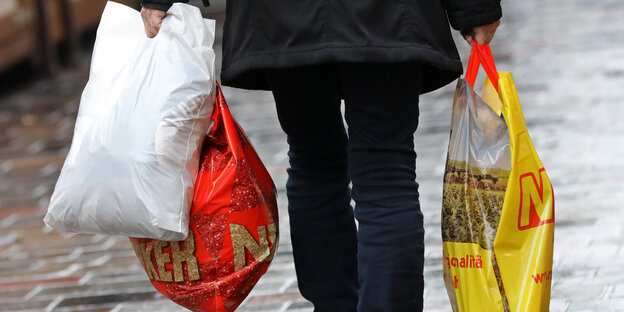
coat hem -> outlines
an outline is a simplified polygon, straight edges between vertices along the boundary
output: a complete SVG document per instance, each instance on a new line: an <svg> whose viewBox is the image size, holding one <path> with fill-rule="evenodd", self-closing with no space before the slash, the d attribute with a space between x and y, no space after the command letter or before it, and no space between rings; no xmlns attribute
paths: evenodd
<svg viewBox="0 0 624 312"><path fill-rule="evenodd" d="M425 74L421 86L422 94L441 87L455 80L463 71L462 65L459 59L445 55L426 47L410 45L412 46L389 46L385 47L373 46L345 47L328 46L301 51L271 52L248 55L231 61L230 66L222 68L221 77L222 84L227 86L246 89L270 90L264 74L265 69L272 69L289 68L331 63L400 63L417 62L424 65Z"/></svg>

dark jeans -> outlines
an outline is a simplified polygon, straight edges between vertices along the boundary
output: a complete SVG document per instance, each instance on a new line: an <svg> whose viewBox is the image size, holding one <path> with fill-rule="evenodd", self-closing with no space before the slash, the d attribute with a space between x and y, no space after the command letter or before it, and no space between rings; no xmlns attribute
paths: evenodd
<svg viewBox="0 0 624 312"><path fill-rule="evenodd" d="M267 71L267 76L275 98L280 123L288 137L290 166L288 173L287 191L292 243L299 288L303 296L314 304L315 310L320 312L373 311L391 311L410 312L422 310L423 294L424 230L419 203L418 185L415 180L415 158L413 136L418 124L418 109L419 88L422 72L419 64L333 64L300 68ZM341 99L345 99L345 119L348 126L348 136L345 130L340 109ZM355 216L360 227L356 231L351 199L355 200Z"/></svg>

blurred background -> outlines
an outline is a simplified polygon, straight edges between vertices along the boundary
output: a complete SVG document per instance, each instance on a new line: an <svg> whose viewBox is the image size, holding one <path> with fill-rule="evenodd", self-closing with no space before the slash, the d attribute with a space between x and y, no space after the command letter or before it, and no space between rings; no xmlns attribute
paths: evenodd
<svg viewBox="0 0 624 312"><path fill-rule="evenodd" d="M126 238L95 235L62 235L44 226L42 219L70 144L81 93L88 78L90 56L100 15L107 1L103 0L0 0L0 311L186 311L154 291ZM553 184L556 200L556 226L551 311L624 311L624 161L624 99L619 93L624 82L624 0L524 0L502 2L504 14L501 25L491 46L499 70L513 73L531 137ZM238 311L312 311L312 307L298 292L292 260L284 189L287 145L277 121L270 92L249 91L225 87L224 93L234 115L246 131L272 175L279 192L281 238L279 250L269 271L261 280ZM442 247L440 231L440 211L444 166L450 126L450 113L455 87L453 83L443 88L422 96L420 122L415 141L418 154L417 169L426 228L425 311L451 311L442 279ZM201 10L205 16L217 20L216 67L220 68L221 38L225 1L211 0L212 6ZM469 47L456 32L455 40L465 65L469 54ZM138 9L140 0L118 1Z"/></svg>

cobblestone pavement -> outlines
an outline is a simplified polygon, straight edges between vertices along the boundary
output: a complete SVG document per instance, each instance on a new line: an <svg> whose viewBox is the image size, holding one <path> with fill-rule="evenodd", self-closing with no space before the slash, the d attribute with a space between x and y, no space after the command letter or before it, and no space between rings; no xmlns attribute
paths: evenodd
<svg viewBox="0 0 624 312"><path fill-rule="evenodd" d="M624 162L620 159L624 154L624 101L618 93L624 82L624 0L524 0L504 2L505 18L492 46L499 70L513 71L527 123L535 145L552 180L557 200L557 221L551 311L624 311ZM87 79L88 65L87 60L76 68L64 71L60 76L20 85L17 90L0 94L0 311L185 311L154 291L126 239L93 235L61 235L43 226L42 218L70 142L81 91ZM238 311L312 311L311 306L298 293L290 246L284 189L287 162L285 138L278 125L270 93L225 88L224 92L235 116L246 130L269 169L280 191L281 235L280 247L274 263ZM451 311L441 276L442 253L440 229L440 211L443 169L450 122L450 109L455 87L451 85L421 98L421 123L416 137L418 177L421 187L422 208L426 216L425 311ZM467 45L458 40L462 55L468 57Z"/></svg>

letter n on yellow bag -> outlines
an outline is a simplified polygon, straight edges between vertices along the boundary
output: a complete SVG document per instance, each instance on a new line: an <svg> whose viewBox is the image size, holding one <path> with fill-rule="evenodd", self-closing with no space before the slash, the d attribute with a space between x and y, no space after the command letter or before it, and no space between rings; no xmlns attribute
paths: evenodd
<svg viewBox="0 0 624 312"><path fill-rule="evenodd" d="M442 231L444 252L443 275L453 311L460 312L491 311L518 312L549 311L554 232L554 195L550 181L529 137L511 73L496 72L489 47L474 44L465 80L459 79L455 95L452 117L452 126L444 179L442 211ZM474 83L480 63L488 74L481 97L477 96L471 87Z"/></svg>

